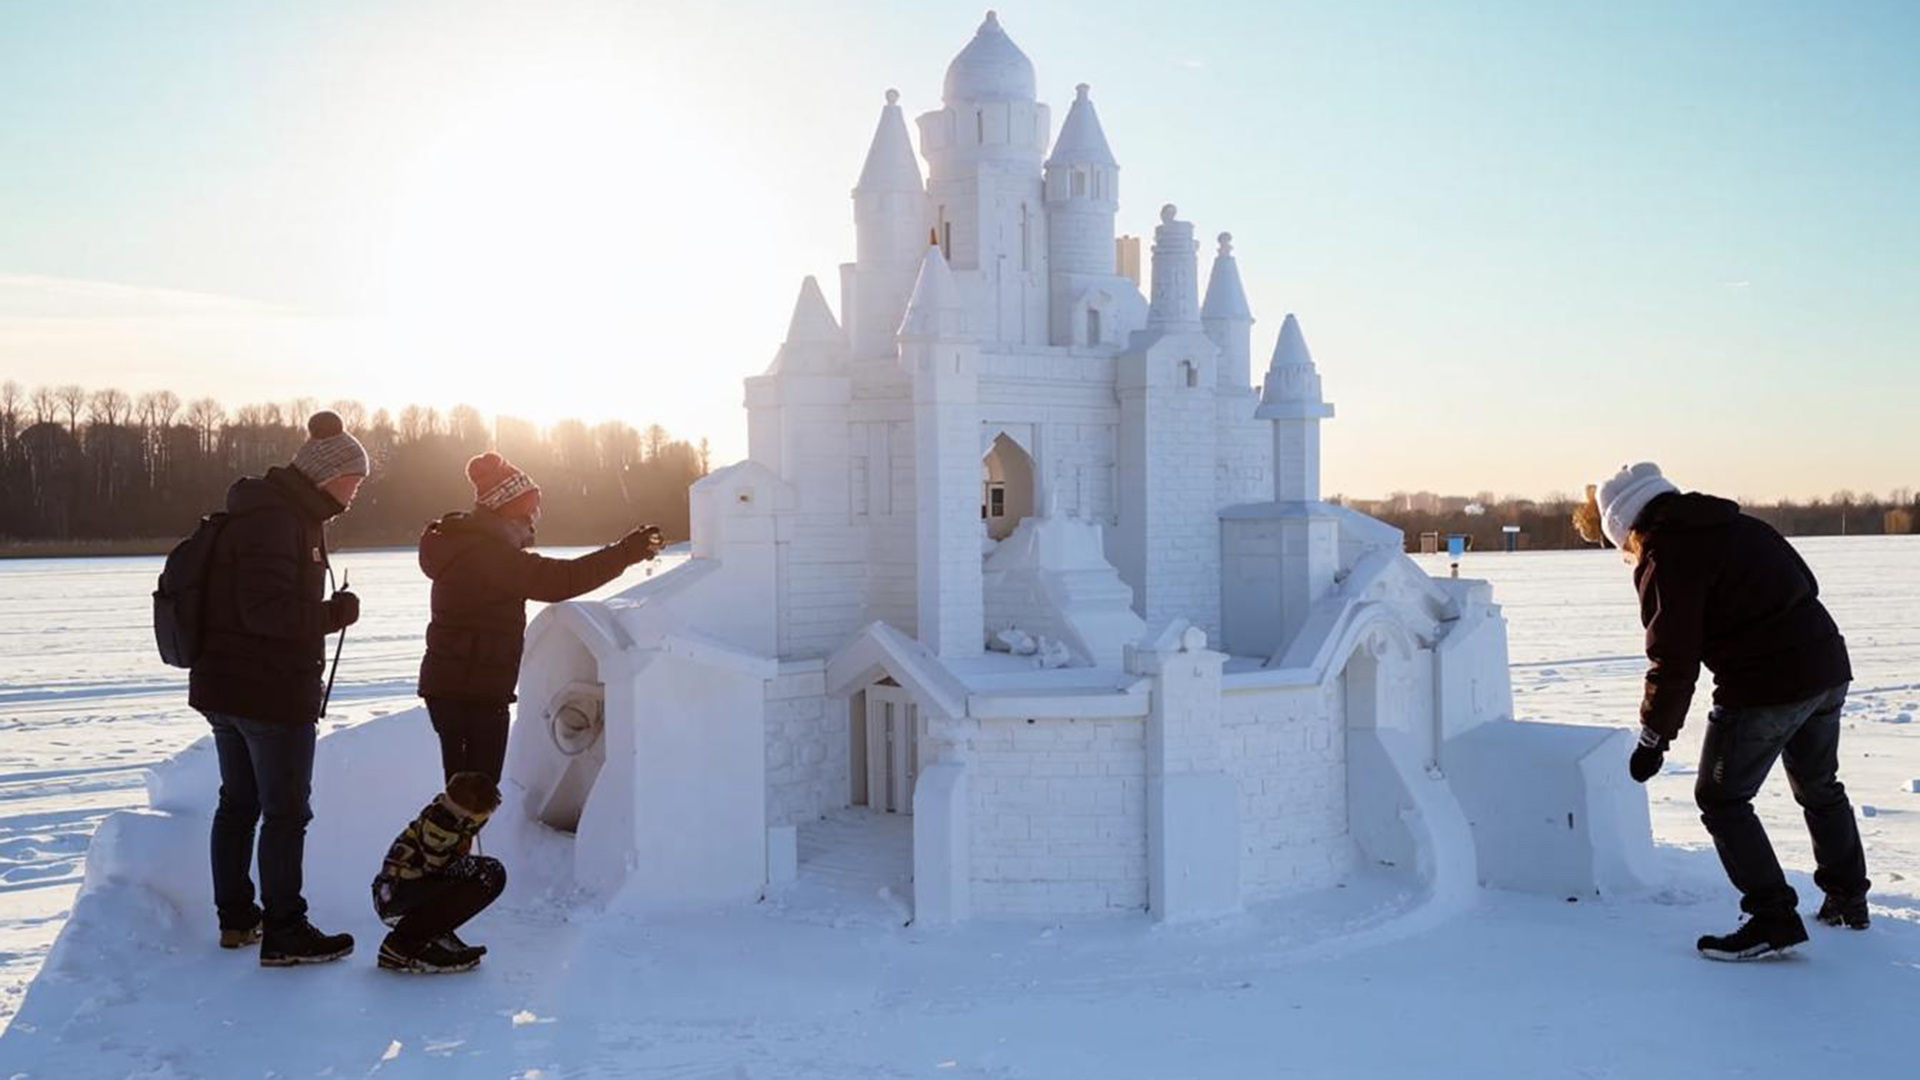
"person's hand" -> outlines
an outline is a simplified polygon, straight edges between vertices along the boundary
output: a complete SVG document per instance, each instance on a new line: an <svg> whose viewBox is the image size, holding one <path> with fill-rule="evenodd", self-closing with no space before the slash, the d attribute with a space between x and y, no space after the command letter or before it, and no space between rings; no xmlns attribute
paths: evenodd
<svg viewBox="0 0 1920 1080"><path fill-rule="evenodd" d="M653 559L664 547L664 538L658 527L649 525L635 529L620 540L619 546L630 564Z"/></svg>
<svg viewBox="0 0 1920 1080"><path fill-rule="evenodd" d="M360 601L355 593L345 590L339 590L326 602L331 630L340 630L355 624L360 616Z"/></svg>
<svg viewBox="0 0 1920 1080"><path fill-rule="evenodd" d="M1644 726L1640 730L1639 740L1629 759L1629 773L1636 782L1643 784L1660 771L1663 764L1666 750L1671 743L1666 737Z"/></svg>

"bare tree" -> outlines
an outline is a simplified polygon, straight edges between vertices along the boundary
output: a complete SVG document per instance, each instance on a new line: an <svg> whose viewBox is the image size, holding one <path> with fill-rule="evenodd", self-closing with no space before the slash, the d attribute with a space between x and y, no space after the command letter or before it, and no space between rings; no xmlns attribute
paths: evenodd
<svg viewBox="0 0 1920 1080"><path fill-rule="evenodd" d="M116 388L107 388L93 392L88 399L89 422L93 425L103 425L110 429L120 427L128 416L131 409L131 400L125 392Z"/></svg>
<svg viewBox="0 0 1920 1080"><path fill-rule="evenodd" d="M350 432L358 431L366 425L367 413L365 405L356 400L342 399L333 402L327 407L340 416L346 430Z"/></svg>
<svg viewBox="0 0 1920 1080"><path fill-rule="evenodd" d="M398 422L398 431L402 443L413 443L419 441L426 427L426 413L419 405L408 405L401 411Z"/></svg>
<svg viewBox="0 0 1920 1080"><path fill-rule="evenodd" d="M215 436L225 419L225 410L214 398L206 397L192 402L187 408L187 422L197 431L199 448L202 455L212 455L215 445Z"/></svg>
<svg viewBox="0 0 1920 1080"><path fill-rule="evenodd" d="M67 413L69 433L78 439L78 420L80 412L87 402L89 395L85 388L76 384L66 384L55 389L53 393L61 408Z"/></svg>
<svg viewBox="0 0 1920 1080"><path fill-rule="evenodd" d="M16 381L10 379L0 384L0 461L10 454L17 434L20 411L24 402L24 390Z"/></svg>
<svg viewBox="0 0 1920 1080"><path fill-rule="evenodd" d="M670 437L667 431L661 426L653 423L646 428L643 437L646 458L650 460L658 457L670 441Z"/></svg>
<svg viewBox="0 0 1920 1080"><path fill-rule="evenodd" d="M34 415L36 424L52 423L57 414L59 402L56 391L50 387L43 385L35 388L29 399Z"/></svg>
<svg viewBox="0 0 1920 1080"><path fill-rule="evenodd" d="M447 423L449 433L457 444L467 448L477 448L489 442L489 426L483 415L471 405L459 404L449 411Z"/></svg>
<svg viewBox="0 0 1920 1080"><path fill-rule="evenodd" d="M304 430L307 419L317 411L317 404L316 399L309 397L298 397L287 403L286 421L289 425L298 427Z"/></svg>

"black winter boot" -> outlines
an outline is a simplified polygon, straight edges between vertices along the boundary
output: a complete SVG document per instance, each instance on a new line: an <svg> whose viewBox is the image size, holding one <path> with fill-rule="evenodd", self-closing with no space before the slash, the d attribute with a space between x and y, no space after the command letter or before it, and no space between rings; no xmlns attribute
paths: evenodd
<svg viewBox="0 0 1920 1080"><path fill-rule="evenodd" d="M350 934L323 934L304 919L293 926L266 930L261 941L260 962L262 966L290 966L328 962L348 956L353 952L354 940Z"/></svg>
<svg viewBox="0 0 1920 1080"><path fill-rule="evenodd" d="M263 939L261 925L257 924L252 927L244 929L221 928L219 940L220 947L224 949L238 949L257 944Z"/></svg>
<svg viewBox="0 0 1920 1080"><path fill-rule="evenodd" d="M1845 899L1831 895L1827 895L1816 917L1819 922L1827 926L1861 930L1867 929L1871 921L1865 896Z"/></svg>
<svg viewBox="0 0 1920 1080"><path fill-rule="evenodd" d="M435 938L436 943L451 951L457 952L464 951L471 951L477 956L484 956L488 953L488 949L485 945L469 944L459 937L456 932L449 930Z"/></svg>
<svg viewBox="0 0 1920 1080"><path fill-rule="evenodd" d="M1746 961L1787 955L1797 946L1809 940L1802 921L1796 912L1789 911L1781 914L1750 916L1737 931L1723 936L1706 935L1699 938L1696 947L1703 957L1720 961Z"/></svg>
<svg viewBox="0 0 1920 1080"><path fill-rule="evenodd" d="M377 963L381 969L411 973L453 973L471 970L480 963L480 954L471 948L457 950L446 947L444 936L419 944L408 942L391 933L382 942Z"/></svg>

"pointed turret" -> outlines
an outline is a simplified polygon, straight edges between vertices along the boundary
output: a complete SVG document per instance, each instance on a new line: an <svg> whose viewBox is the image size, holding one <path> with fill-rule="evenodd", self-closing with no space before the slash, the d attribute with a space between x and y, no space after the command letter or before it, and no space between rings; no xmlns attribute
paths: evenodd
<svg viewBox="0 0 1920 1080"><path fill-rule="evenodd" d="M897 90L888 89L885 96L885 102L854 192L856 196L870 192L901 192L924 193L924 186L918 161L911 144Z"/></svg>
<svg viewBox="0 0 1920 1080"><path fill-rule="evenodd" d="M966 337L965 308L947 263L937 245L927 247L913 291L898 333L901 338L930 339L958 339Z"/></svg>
<svg viewBox="0 0 1920 1080"><path fill-rule="evenodd" d="M1231 233L1221 232L1218 237L1219 246L1211 271L1201 313L1202 324L1207 335L1221 351L1218 385L1223 389L1244 390L1250 386L1250 331L1254 322L1233 253Z"/></svg>
<svg viewBox="0 0 1920 1080"><path fill-rule="evenodd" d="M1083 83L1076 85L1076 97L1069 109L1046 165L1050 169L1059 165L1084 164L1117 168L1117 163L1109 146L1089 94L1090 86Z"/></svg>
<svg viewBox="0 0 1920 1080"><path fill-rule="evenodd" d="M856 252L855 262L842 270L843 312L851 354L860 360L890 356L906 299L926 241L930 218L919 165L909 138L897 90L889 89L858 182L852 193L855 204Z"/></svg>
<svg viewBox="0 0 1920 1080"><path fill-rule="evenodd" d="M845 344L841 329L833 315L815 278L810 275L804 279L794 307L786 338L766 374L823 374L837 371L843 365Z"/></svg>
<svg viewBox="0 0 1920 1080"><path fill-rule="evenodd" d="M1334 408L1323 400L1322 382L1295 316L1289 313L1282 324L1255 417L1275 422L1274 477L1276 502L1316 502L1320 496L1319 422L1334 416Z"/></svg>

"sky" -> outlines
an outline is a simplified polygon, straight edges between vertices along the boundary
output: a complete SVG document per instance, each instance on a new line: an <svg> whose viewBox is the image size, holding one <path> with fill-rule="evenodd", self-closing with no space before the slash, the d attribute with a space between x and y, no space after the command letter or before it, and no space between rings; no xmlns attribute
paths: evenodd
<svg viewBox="0 0 1920 1080"><path fill-rule="evenodd" d="M1257 365L1289 311L1299 316L1338 416L1324 430L1325 489L1361 497L1410 490L1536 494L1574 490L1631 460L1656 459L1684 486L1755 499L1920 486L1920 4L1904 3L1622 2L1048 2L1002 3L1001 23L1032 60L1056 123L1087 81L1121 168L1121 232L1150 235L1159 205L1173 201L1204 238L1229 229L1254 311ZM943 70L981 21L983 4L836 0L830 3L396 2L0 0L0 379L212 395L226 402L352 397L378 406L466 404L535 419L619 419L712 440L716 463L745 453L741 382L772 359L803 276L816 275L837 307L837 265L853 255L851 189L888 87L912 116L937 106Z"/></svg>

